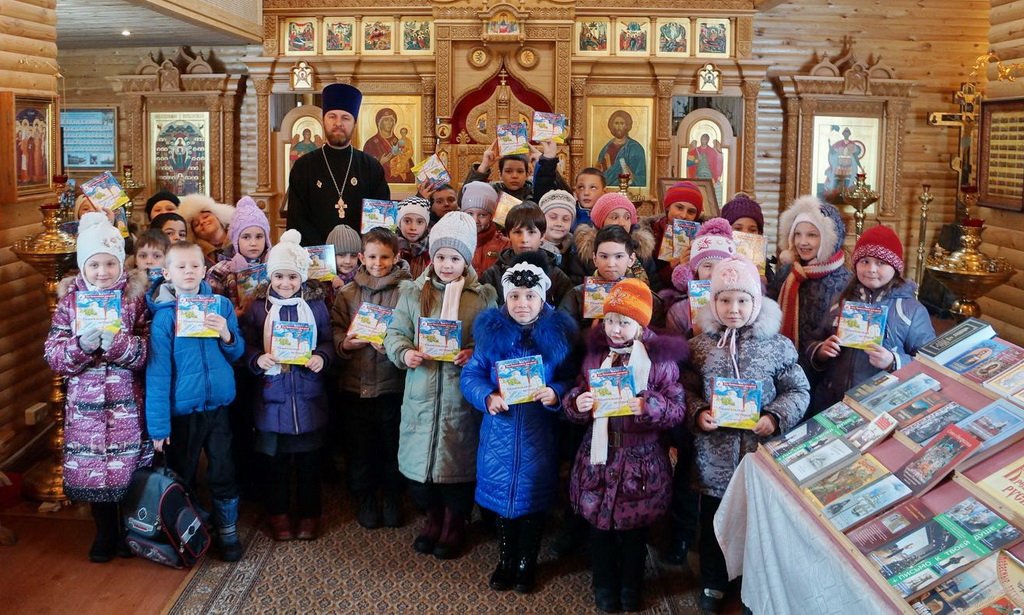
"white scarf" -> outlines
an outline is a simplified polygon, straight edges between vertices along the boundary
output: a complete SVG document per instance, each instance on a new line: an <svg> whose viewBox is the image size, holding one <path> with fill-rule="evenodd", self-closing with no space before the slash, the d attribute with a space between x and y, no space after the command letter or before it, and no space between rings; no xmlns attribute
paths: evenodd
<svg viewBox="0 0 1024 615"><path fill-rule="evenodd" d="M272 345L272 336L273 322L281 320L281 307L286 306L296 306L297 314L297 322L309 324L314 334L314 345L317 335L317 327L314 314L308 304L301 296L301 292L299 292L287 299L278 298L268 294L267 299L272 305L268 311L264 326L263 337L265 353L271 353ZM277 375L281 373L281 364L276 364L264 372L268 375Z"/></svg>
<svg viewBox="0 0 1024 615"><path fill-rule="evenodd" d="M440 319L449 320L459 320L459 312L461 296L465 283L465 276L460 276L459 278L450 282L445 285L441 309L439 316Z"/></svg>
<svg viewBox="0 0 1024 615"><path fill-rule="evenodd" d="M650 358L645 346L641 341L639 335L642 335L642 328L637 337L629 347L619 348L610 348L610 352L601 364L602 368L611 367L614 359L615 355L628 355L628 365L631 369L637 396L647 389L651 366ZM590 458L591 465L603 465L607 463L608 451L608 435L609 417L595 418L592 434Z"/></svg>

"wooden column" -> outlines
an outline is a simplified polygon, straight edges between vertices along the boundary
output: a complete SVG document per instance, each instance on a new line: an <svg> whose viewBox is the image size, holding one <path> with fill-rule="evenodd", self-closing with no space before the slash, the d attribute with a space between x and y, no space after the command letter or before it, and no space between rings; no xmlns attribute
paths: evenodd
<svg viewBox="0 0 1024 615"><path fill-rule="evenodd" d="M755 191L756 181L756 162L757 108L758 97L762 84L762 80L744 80L741 86L744 102L744 117L742 131L743 138L742 143L742 168L738 190L753 195Z"/></svg>
<svg viewBox="0 0 1024 615"><path fill-rule="evenodd" d="M255 86L257 97L257 184L256 193L270 193L271 189L270 154L271 143L270 132L269 104L268 97L272 91L273 81L270 77L255 80Z"/></svg>
<svg viewBox="0 0 1024 615"><path fill-rule="evenodd" d="M586 165L583 160L585 151L586 101L587 77L574 77L571 79L572 101L571 132L570 147L571 177L574 178Z"/></svg>
<svg viewBox="0 0 1024 615"><path fill-rule="evenodd" d="M421 104L422 130L421 128L421 141L423 156L426 157L434 153L436 148L436 124L435 119L436 105L435 100L436 78L432 76L421 76L422 93Z"/></svg>
<svg viewBox="0 0 1024 615"><path fill-rule="evenodd" d="M218 152L218 166L211 165L211 177L207 177L206 191L216 202L223 202L224 194L223 186L225 158L222 147L223 142L223 120L222 115L223 101L220 95L211 95L206 98L210 117L210 125L209 129L210 141L207 156L212 152Z"/></svg>
<svg viewBox="0 0 1024 615"><path fill-rule="evenodd" d="M648 189L657 200L657 176L668 176L669 158L671 151L672 136L671 115L671 96L675 83L674 79L665 78L657 80L657 88L655 132L657 136L655 144L655 168L648 171Z"/></svg>

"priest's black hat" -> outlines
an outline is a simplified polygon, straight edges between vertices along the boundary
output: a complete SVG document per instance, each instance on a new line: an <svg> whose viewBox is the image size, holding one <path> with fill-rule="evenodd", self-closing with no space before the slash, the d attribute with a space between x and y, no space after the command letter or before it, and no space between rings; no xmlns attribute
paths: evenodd
<svg viewBox="0 0 1024 615"><path fill-rule="evenodd" d="M362 94L360 90L349 84L339 83L333 83L324 88L322 96L322 108L324 114L336 110L346 111L350 114L357 119L362 98Z"/></svg>

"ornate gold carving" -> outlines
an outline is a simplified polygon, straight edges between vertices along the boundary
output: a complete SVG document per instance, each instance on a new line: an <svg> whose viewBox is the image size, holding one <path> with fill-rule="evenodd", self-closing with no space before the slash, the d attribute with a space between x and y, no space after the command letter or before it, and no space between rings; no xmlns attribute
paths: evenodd
<svg viewBox="0 0 1024 615"><path fill-rule="evenodd" d="M447 117L451 115L451 83L450 79L452 68L451 48L452 44L450 40L444 40L439 37L437 43L436 62L437 92L436 99L437 115Z"/></svg>
<svg viewBox="0 0 1024 615"><path fill-rule="evenodd" d="M561 40L555 43L555 75L567 75L571 74L571 46L570 42ZM553 82L554 92L554 108L560 112L569 108L571 104L571 88L565 79L554 78Z"/></svg>
<svg viewBox="0 0 1024 615"><path fill-rule="evenodd" d="M738 17L736 21L737 30L736 35L736 43L737 57L742 58L749 58L752 53L752 49L754 33L753 24L753 17L747 16L742 17Z"/></svg>
<svg viewBox="0 0 1024 615"><path fill-rule="evenodd" d="M264 13L263 48L265 56L274 56L278 54L278 48L277 17L272 14Z"/></svg>
<svg viewBox="0 0 1024 615"><path fill-rule="evenodd" d="M536 50L531 47L525 47L516 52L516 62L522 67L526 69L533 69L538 63L539 59Z"/></svg>
<svg viewBox="0 0 1024 615"><path fill-rule="evenodd" d="M260 78L253 81L257 95L262 96L266 96L272 93L273 81L271 78Z"/></svg>
<svg viewBox="0 0 1024 615"><path fill-rule="evenodd" d="M671 8L692 11L704 10L709 11L750 11L754 8L751 0L659 0L657 8ZM577 9L584 8L590 8L605 9L609 7L622 8L634 8L650 10L651 4L648 0L581 0L576 3Z"/></svg>
<svg viewBox="0 0 1024 615"><path fill-rule="evenodd" d="M343 5L347 8L389 8L393 7L406 8L430 8L432 3L427 0L346 0ZM269 9L284 9L311 8L322 9L330 3L323 0L263 0L263 6L265 11Z"/></svg>
<svg viewBox="0 0 1024 615"><path fill-rule="evenodd" d="M526 27L526 35L528 40L552 40L557 39L559 31L559 27L552 25L539 25L531 24Z"/></svg>
<svg viewBox="0 0 1024 615"><path fill-rule="evenodd" d="M432 154L435 150L436 139L434 135L436 122L435 117L435 92L436 80L434 76L422 76L420 85L423 94L421 98L421 116L422 120L421 131L421 143L422 149L425 155Z"/></svg>
<svg viewBox="0 0 1024 615"><path fill-rule="evenodd" d="M479 46L473 48L468 52L467 59L470 65L479 68L485 67L490 61L491 57L487 47Z"/></svg>
<svg viewBox="0 0 1024 615"><path fill-rule="evenodd" d="M224 143L229 144L223 154L223 161L222 165L224 178L224 189L223 196L226 202L231 203L236 202L236 196L234 188L235 184L235 178L234 174L235 166L234 148L235 138L235 113L233 105L225 105L223 114L224 118L223 132L224 138Z"/></svg>
<svg viewBox="0 0 1024 615"><path fill-rule="evenodd" d="M756 186L756 159L757 105L761 82L752 80L742 82L741 87L744 99L744 121L743 125L744 137L742 143L742 171L739 186L740 191L753 192Z"/></svg>
<svg viewBox="0 0 1024 615"><path fill-rule="evenodd" d="M670 97L675 86L675 79L665 78L667 79L658 79L657 83L658 97Z"/></svg>
<svg viewBox="0 0 1024 615"><path fill-rule="evenodd" d="M269 78L255 79L255 87L257 94L257 170L257 192L268 192L271 188L271 177L269 165L269 157L270 137L268 96L272 90L273 80Z"/></svg>
<svg viewBox="0 0 1024 615"><path fill-rule="evenodd" d="M592 83L588 88L588 95L593 96L598 96L655 97L655 87L649 83L629 84L599 83Z"/></svg>
<svg viewBox="0 0 1024 615"><path fill-rule="evenodd" d="M483 26L479 24L472 25L454 25L450 26L450 38L453 40L481 40L481 36L483 31Z"/></svg>

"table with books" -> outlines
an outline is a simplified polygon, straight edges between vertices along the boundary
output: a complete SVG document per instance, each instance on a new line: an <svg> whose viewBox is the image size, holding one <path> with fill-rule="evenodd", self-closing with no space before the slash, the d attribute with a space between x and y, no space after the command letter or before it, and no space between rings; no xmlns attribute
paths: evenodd
<svg viewBox="0 0 1024 615"><path fill-rule="evenodd" d="M744 457L724 497L714 525L732 576L743 575L743 602L756 613L1024 613L1024 406L1024 354L1024 350L998 337L988 324L971 318L924 347L912 363L891 374L881 373L848 391L844 400Z"/></svg>

